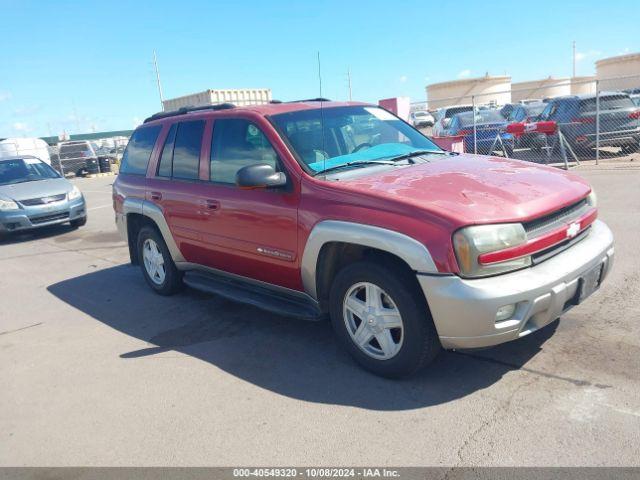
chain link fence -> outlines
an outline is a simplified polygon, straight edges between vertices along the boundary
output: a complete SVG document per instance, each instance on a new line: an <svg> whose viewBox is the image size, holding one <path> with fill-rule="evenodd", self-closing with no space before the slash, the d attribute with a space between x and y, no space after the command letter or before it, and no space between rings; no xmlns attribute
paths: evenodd
<svg viewBox="0 0 640 480"><path fill-rule="evenodd" d="M412 111L428 110L434 118L433 126L420 129L445 149L467 153L488 154L565 167L585 161L622 160L640 160L640 74L599 80L589 79L540 82L539 86L525 88L475 93L474 89L461 95L444 98L429 98L427 102L412 103Z"/></svg>

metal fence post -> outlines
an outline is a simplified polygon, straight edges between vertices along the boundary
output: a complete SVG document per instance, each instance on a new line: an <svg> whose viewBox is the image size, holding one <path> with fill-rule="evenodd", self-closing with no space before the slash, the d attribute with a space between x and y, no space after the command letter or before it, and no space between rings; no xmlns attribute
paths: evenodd
<svg viewBox="0 0 640 480"><path fill-rule="evenodd" d="M477 154L477 144L476 123L476 110L475 99L475 95L472 95L471 100L472 98L472 107L473 129L473 138L474 150L474 154Z"/></svg>
<svg viewBox="0 0 640 480"><path fill-rule="evenodd" d="M600 153L600 95L599 80L596 80L596 139L596 165L600 164L599 163Z"/></svg>

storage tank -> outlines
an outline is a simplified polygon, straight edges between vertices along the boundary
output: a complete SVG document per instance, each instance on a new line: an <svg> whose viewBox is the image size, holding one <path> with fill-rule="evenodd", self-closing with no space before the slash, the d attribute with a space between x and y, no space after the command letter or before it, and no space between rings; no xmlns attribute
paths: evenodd
<svg viewBox="0 0 640 480"><path fill-rule="evenodd" d="M603 59L596 61L596 76L600 83L599 86L600 90L616 90L640 88L640 53L632 53ZM627 78L615 78L617 77L629 77Z"/></svg>
<svg viewBox="0 0 640 480"><path fill-rule="evenodd" d="M165 100L163 101L164 111L171 111L186 107L192 107L212 105L224 103L232 103L238 106L242 106L269 103L272 98L270 89L210 89L205 91Z"/></svg>
<svg viewBox="0 0 640 480"><path fill-rule="evenodd" d="M513 83L512 85L511 98L514 103L524 100L535 99L541 99L567 95L571 94L571 81L567 78L555 78L550 76L545 79Z"/></svg>
<svg viewBox="0 0 640 480"><path fill-rule="evenodd" d="M594 94L596 91L595 84L596 76L580 76L576 77L571 77L571 95Z"/></svg>
<svg viewBox="0 0 640 480"><path fill-rule="evenodd" d="M478 105L491 104L500 105L511 102L511 76L489 76L488 74L483 77L457 80L432 84L428 85L426 89L428 100L428 106L430 110L447 106L458 105L472 104L472 96L475 96L475 103Z"/></svg>

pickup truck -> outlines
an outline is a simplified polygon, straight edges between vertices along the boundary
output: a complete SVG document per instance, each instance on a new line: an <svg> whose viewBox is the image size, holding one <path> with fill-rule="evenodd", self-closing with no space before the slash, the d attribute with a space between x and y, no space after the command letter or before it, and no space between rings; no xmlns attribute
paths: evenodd
<svg viewBox="0 0 640 480"><path fill-rule="evenodd" d="M311 100L240 107L226 104L164 112L151 116L131 135L113 191L116 225L128 244L131 262L139 265L148 285L160 295L173 295L185 285L280 314L310 320L330 319L339 341L361 366L379 375L394 378L411 374L434 359L440 349L465 349L486 347L521 338L549 324L598 289L611 269L614 254L613 237L608 227L597 218L596 196L586 181L575 175L550 167L497 157L446 152L397 116L372 104Z"/></svg>

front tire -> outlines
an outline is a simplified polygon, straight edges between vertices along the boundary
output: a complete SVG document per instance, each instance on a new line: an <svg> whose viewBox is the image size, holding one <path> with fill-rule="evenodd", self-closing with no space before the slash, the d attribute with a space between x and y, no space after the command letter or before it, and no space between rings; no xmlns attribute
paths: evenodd
<svg viewBox="0 0 640 480"><path fill-rule="evenodd" d="M75 219L70 221L70 224L72 228L76 229L85 225L86 225L87 221L87 216L85 216L79 219Z"/></svg>
<svg viewBox="0 0 640 480"><path fill-rule="evenodd" d="M411 375L434 359L441 348L437 333L421 292L411 274L397 267L363 261L347 266L337 274L330 291L330 314L333 327L341 344L362 367L377 375L389 378L398 378Z"/></svg>
<svg viewBox="0 0 640 480"><path fill-rule="evenodd" d="M148 284L156 293L166 296L174 294L181 290L183 286L182 279L182 274L176 267L172 259L169 251L160 233L154 228L150 226L144 226L140 231L138 235L137 248L139 261L144 277Z"/></svg>

